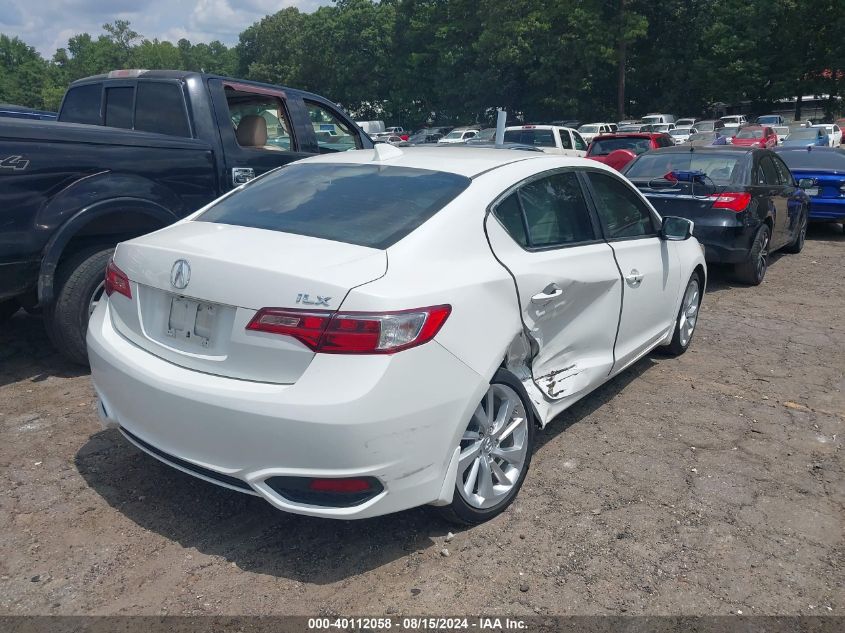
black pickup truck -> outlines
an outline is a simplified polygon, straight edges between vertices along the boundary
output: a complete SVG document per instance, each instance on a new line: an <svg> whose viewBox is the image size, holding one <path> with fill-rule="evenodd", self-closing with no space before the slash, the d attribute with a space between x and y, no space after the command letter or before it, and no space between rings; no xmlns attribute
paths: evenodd
<svg viewBox="0 0 845 633"><path fill-rule="evenodd" d="M227 191L271 169L314 154L372 147L372 141L334 104L320 96L288 88L192 72L123 70L75 81L64 96L57 122L0 118L0 323L20 308L43 312L48 334L59 351L75 362L86 363L85 337L88 318L102 292L104 269L116 243L161 228L195 211Z"/></svg>

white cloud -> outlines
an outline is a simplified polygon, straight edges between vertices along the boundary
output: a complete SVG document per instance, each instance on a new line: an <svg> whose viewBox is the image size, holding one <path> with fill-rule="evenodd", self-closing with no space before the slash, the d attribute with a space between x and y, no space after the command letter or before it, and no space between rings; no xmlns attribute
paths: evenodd
<svg viewBox="0 0 845 633"><path fill-rule="evenodd" d="M58 47L66 47L68 38L85 31L95 37L102 33L102 25L118 19L129 20L133 29L148 38L166 39L174 42L183 37L195 43L218 39L229 45L237 43L239 33L266 15L291 6L310 12L322 5L330 4L330 0L40 0L36 3L26 0L4 0L4 7L0 14L0 32L10 36L17 36L37 49L49 59Z"/></svg>

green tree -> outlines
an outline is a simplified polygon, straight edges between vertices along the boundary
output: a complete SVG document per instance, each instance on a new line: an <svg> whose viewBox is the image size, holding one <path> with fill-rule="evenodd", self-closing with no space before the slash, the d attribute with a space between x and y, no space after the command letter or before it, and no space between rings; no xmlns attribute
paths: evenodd
<svg viewBox="0 0 845 633"><path fill-rule="evenodd" d="M39 108L44 107L42 95L48 65L38 52L17 37L12 38L0 33L0 102Z"/></svg>

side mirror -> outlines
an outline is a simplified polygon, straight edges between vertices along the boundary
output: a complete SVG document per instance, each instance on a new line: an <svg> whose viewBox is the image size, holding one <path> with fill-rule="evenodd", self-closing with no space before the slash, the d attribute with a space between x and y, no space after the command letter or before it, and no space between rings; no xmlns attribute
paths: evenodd
<svg viewBox="0 0 845 633"><path fill-rule="evenodd" d="M660 238L667 241L683 241L688 239L692 236L693 232L694 223L688 219L671 216L667 216L662 218L662 224L660 232Z"/></svg>
<svg viewBox="0 0 845 633"><path fill-rule="evenodd" d="M804 189L808 189L814 187L814 180L810 178L801 178L798 182L799 188Z"/></svg>

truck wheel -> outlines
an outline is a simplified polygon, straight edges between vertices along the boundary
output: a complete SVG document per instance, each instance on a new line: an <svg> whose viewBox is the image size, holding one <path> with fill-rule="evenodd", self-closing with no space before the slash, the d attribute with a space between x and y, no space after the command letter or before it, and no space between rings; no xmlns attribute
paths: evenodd
<svg viewBox="0 0 845 633"><path fill-rule="evenodd" d="M113 246L106 249L98 247L77 253L60 264L56 274L54 303L45 312L45 321L48 335L56 349L69 360L80 365L87 365L86 337L88 320L92 311L103 292L105 269L114 251Z"/></svg>
<svg viewBox="0 0 845 633"><path fill-rule="evenodd" d="M20 304L16 298L0 301L0 323L5 322L19 310Z"/></svg>

